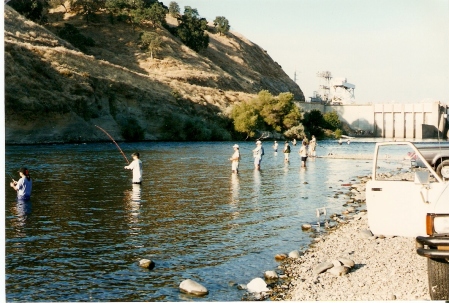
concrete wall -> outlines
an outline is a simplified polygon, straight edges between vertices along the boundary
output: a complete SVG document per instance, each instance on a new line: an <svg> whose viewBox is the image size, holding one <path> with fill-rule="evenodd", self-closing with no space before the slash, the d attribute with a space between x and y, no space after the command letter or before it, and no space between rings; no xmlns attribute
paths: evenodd
<svg viewBox="0 0 449 303"><path fill-rule="evenodd" d="M366 132L370 132L376 137L407 139L417 139L442 137L446 134L448 122L448 118L443 116L449 110L447 105L443 105L438 102L401 104L383 103L351 105L329 105L317 102L300 102L299 105L304 111L310 111L314 109L320 110L323 114L328 112L337 111L341 121L348 123L353 130L362 130Z"/></svg>

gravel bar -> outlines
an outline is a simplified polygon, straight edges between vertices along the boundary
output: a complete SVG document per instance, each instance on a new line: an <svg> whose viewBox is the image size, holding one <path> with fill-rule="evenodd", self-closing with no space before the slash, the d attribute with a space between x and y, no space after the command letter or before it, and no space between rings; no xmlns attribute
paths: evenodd
<svg viewBox="0 0 449 303"><path fill-rule="evenodd" d="M361 211L339 225L335 230L315 238L312 245L303 255L296 259L289 258L280 265L279 269L283 271L285 279L283 283L274 287L270 300L314 301L345 300L357 301L378 300L430 300L427 277L427 259L418 255L415 248L415 239L407 237L385 237L381 235L373 235L369 229L367 212ZM355 264L348 272L337 275L327 271L317 274L317 266L332 263L338 263L337 259L351 259Z"/></svg>

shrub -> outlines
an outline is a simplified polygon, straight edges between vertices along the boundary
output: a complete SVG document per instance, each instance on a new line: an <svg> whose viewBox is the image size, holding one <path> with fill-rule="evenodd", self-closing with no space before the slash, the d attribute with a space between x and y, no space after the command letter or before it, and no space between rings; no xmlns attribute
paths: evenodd
<svg viewBox="0 0 449 303"><path fill-rule="evenodd" d="M88 47L95 46L95 42L92 38L84 36L80 32L76 27L71 24L65 23L63 28L58 32L59 37L67 41L79 49L84 52L88 49L85 48Z"/></svg>

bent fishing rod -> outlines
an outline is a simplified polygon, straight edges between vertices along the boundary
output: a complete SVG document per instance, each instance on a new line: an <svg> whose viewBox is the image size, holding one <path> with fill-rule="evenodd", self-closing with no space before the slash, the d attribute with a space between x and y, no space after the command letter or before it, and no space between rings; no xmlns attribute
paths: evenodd
<svg viewBox="0 0 449 303"><path fill-rule="evenodd" d="M122 150L110 134L102 128L96 125L94 126L96 127L102 131L111 139L118 149L125 159L128 164L129 164L129 161L126 156Z"/></svg>

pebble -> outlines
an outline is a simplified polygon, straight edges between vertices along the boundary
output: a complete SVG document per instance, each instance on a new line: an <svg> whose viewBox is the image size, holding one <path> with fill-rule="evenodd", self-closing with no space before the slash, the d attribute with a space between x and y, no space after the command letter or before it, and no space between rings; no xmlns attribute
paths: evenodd
<svg viewBox="0 0 449 303"><path fill-rule="evenodd" d="M327 272L335 276L341 276L347 274L347 273L349 270L349 268L344 266L335 266L331 268L327 271Z"/></svg>
<svg viewBox="0 0 449 303"><path fill-rule="evenodd" d="M303 254L301 253L297 250L293 250L295 251L291 251L288 255L289 258L297 259Z"/></svg>
<svg viewBox="0 0 449 303"><path fill-rule="evenodd" d="M278 274L274 271L267 271L264 273L264 277L269 280L278 279Z"/></svg>

